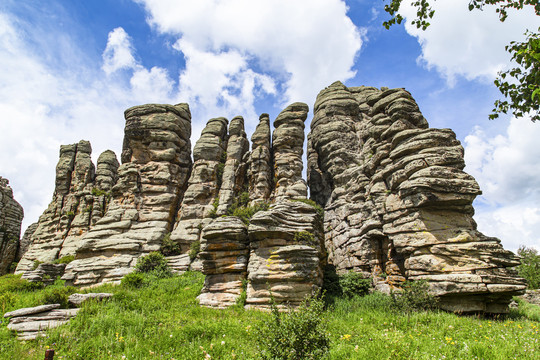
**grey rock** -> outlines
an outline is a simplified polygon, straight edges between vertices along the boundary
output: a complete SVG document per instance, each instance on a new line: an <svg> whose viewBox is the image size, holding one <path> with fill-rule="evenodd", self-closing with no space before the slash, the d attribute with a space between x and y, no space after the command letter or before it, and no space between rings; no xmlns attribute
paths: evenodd
<svg viewBox="0 0 540 360"><path fill-rule="evenodd" d="M8 273L13 262L17 261L17 253L20 247L20 239L21 225L24 214L22 206L13 198L13 192L7 179L0 177L0 275Z"/></svg>
<svg viewBox="0 0 540 360"><path fill-rule="evenodd" d="M113 297L113 293L88 293L84 294L78 293L73 293L75 294L71 294L68 298L68 302L71 304L75 306L79 306L84 302L91 299L98 301L111 298Z"/></svg>

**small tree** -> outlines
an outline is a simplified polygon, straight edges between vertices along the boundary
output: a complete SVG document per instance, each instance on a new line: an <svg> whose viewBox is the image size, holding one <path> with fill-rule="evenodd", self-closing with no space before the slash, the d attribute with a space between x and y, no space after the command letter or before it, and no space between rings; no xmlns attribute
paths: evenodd
<svg viewBox="0 0 540 360"><path fill-rule="evenodd" d="M517 253L521 258L521 263L518 267L518 272L521 277L525 278L528 284L528 289L536 289L540 288L540 256L537 250L533 248L529 248L524 246L520 246Z"/></svg>

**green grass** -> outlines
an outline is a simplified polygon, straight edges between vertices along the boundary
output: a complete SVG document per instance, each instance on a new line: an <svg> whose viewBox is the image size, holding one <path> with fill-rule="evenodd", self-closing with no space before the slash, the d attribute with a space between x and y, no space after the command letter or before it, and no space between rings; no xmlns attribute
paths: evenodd
<svg viewBox="0 0 540 360"><path fill-rule="evenodd" d="M223 310L210 309L198 306L196 298L202 287L204 276L198 273L188 272L181 276L148 281L139 289L105 285L90 291L115 293L114 299L101 303L91 302L84 304L78 316L65 326L49 331L46 337L34 341L22 342L16 340L15 335L6 328L7 323L4 319L0 325L0 352L5 359L43 359L46 348L55 348L55 359L134 359L204 359L207 353L214 359L259 359L255 329L271 314L234 308ZM441 312L415 312L405 315L392 309L390 299L380 294L373 294L360 298L336 299L323 314L330 337L330 350L327 359L536 359L540 348L540 312L538 307L523 303L506 318L496 319L457 315ZM18 286L5 286L5 277L0 277L0 291L10 292L15 299L4 311L10 311L19 307L39 305L45 290L27 288L12 275L9 282L17 282Z"/></svg>

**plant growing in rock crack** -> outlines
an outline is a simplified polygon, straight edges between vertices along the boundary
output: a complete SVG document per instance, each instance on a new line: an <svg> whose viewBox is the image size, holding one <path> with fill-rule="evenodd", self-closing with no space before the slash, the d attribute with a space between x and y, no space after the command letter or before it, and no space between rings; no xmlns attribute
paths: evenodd
<svg viewBox="0 0 540 360"><path fill-rule="evenodd" d="M171 239L171 234L170 232L165 234L162 240L161 244L161 248L160 250L163 255L168 256L178 255L181 253L181 249L179 244L175 242Z"/></svg>
<svg viewBox="0 0 540 360"><path fill-rule="evenodd" d="M296 244L305 244L311 246L317 246L318 244L313 234L307 231L300 231L294 233L293 242Z"/></svg>
<svg viewBox="0 0 540 360"><path fill-rule="evenodd" d="M66 256L59 258L53 261L53 264L68 264L74 260L75 260L75 256L73 255L66 255Z"/></svg>
<svg viewBox="0 0 540 360"><path fill-rule="evenodd" d="M216 197L213 202L212 205L213 207L211 211L209 212L208 217L213 218L217 218L217 211L219 204L219 197ZM201 229L199 230L202 230L202 226Z"/></svg>
<svg viewBox="0 0 540 360"><path fill-rule="evenodd" d="M200 241L198 240L196 241L195 241L190 244L189 257L192 262L195 258L196 258L200 251Z"/></svg>
<svg viewBox="0 0 540 360"><path fill-rule="evenodd" d="M235 216L241 219L245 224L249 224L251 219L255 213L259 212L260 211L265 211L269 209L269 203L265 202L259 202L261 203L257 203L252 206L244 206L234 209L230 215Z"/></svg>

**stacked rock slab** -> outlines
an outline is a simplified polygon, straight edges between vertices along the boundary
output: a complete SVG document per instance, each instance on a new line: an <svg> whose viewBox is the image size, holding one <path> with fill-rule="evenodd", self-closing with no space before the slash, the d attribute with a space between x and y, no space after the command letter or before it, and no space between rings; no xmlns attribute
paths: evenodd
<svg viewBox="0 0 540 360"><path fill-rule="evenodd" d="M76 249L80 244L81 239L88 231L92 225L101 215L107 205L107 200L104 195L96 196L95 179L95 167L91 160L91 144L87 141L81 140L78 144L62 145L60 149L60 157L56 169L55 190L52 201L39 219L37 226L30 239L31 244L28 250L23 256L17 267L16 273L25 273L33 269L35 262L50 263L62 256L74 255ZM111 179L115 178L116 167L111 167ZM97 212L98 207L102 209Z"/></svg>
<svg viewBox="0 0 540 360"><path fill-rule="evenodd" d="M244 289L243 285L246 280L249 254L249 244L247 226L236 216L219 217L203 228L200 257L202 262L203 271L206 276L204 286L198 299L201 305L211 307L221 308L234 305Z"/></svg>
<svg viewBox="0 0 540 360"><path fill-rule="evenodd" d="M21 230L21 223L24 215L22 206L13 198L13 192L7 179L0 177L0 275L7 274L10 270L11 265L16 259L19 246L19 241Z"/></svg>
<svg viewBox="0 0 540 360"><path fill-rule="evenodd" d="M68 264L63 279L73 285L90 285L108 282L117 282L134 268L138 257L160 249L162 240L166 233L171 231L175 215L185 189L191 166L190 150L191 118L188 104L169 105L149 104L130 108L125 111L126 124L122 156L122 164L118 169L118 179L112 190L112 199L105 214L84 237L76 250L76 260Z"/></svg>
<svg viewBox="0 0 540 360"><path fill-rule="evenodd" d="M249 145L244 128L244 119L239 116L232 119L229 126L229 131L227 144L226 159L223 170L221 185L218 196L219 200L216 212L218 216L225 215L238 196L244 191L244 186L246 182L246 164L243 159L249 149Z"/></svg>
<svg viewBox="0 0 540 360"><path fill-rule="evenodd" d="M275 129L272 136L272 147L274 159L274 171L275 187L273 195L273 200L277 202L283 199L305 199L307 196L307 185L305 181L302 177L303 163L302 159L304 139L304 121L306 120L309 109L307 105L303 103L293 103L281 112L274 122Z"/></svg>
<svg viewBox="0 0 540 360"><path fill-rule="evenodd" d="M481 192L474 178L464 172L463 148L450 129L430 129L410 94L403 89L349 88L338 82L320 92L316 102L314 118L312 122L308 155L309 181L313 197L325 207L325 244L329 254L328 260L341 272L352 270L363 272L379 280L378 287L382 289L399 284L406 280L427 280L433 293L439 296L441 307L446 310L469 312L483 311L493 313L505 312L512 296L523 292L525 284L511 268L520 263L515 255L503 249L498 239L485 236L476 230L473 214L472 201ZM319 194L312 189L322 189Z"/></svg>
<svg viewBox="0 0 540 360"><path fill-rule="evenodd" d="M259 122L251 138L252 146L252 150L249 155L248 164L248 191L251 204L268 201L273 188L272 184L273 178L272 156L270 138L270 122L268 114L264 113L260 117Z"/></svg>
<svg viewBox="0 0 540 360"><path fill-rule="evenodd" d="M194 148L193 153L194 165L177 217L177 222L171 234L171 240L180 245L182 253L188 253L191 244L200 240L202 228L212 220L209 216L212 211L217 211L217 205L214 204L218 195L220 184L222 180L227 146L227 129L228 121L224 118L215 118L209 120Z"/></svg>
<svg viewBox="0 0 540 360"><path fill-rule="evenodd" d="M322 244L322 219L313 206L300 202L282 201L273 205L269 210L256 213L251 220L248 230L250 245L246 307L251 308L269 308L273 297L278 308L283 309L289 306L298 306L306 297L315 293L322 284L322 267L324 255L324 250Z"/></svg>

